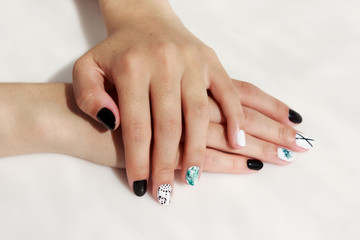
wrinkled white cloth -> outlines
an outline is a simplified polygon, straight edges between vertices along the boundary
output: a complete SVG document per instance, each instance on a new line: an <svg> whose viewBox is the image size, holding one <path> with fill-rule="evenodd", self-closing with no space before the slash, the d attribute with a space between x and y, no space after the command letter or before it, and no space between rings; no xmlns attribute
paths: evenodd
<svg viewBox="0 0 360 240"><path fill-rule="evenodd" d="M248 81L282 100L303 116L304 122L297 128L316 140L316 147L305 154L297 154L296 160L288 166L280 167L267 164L259 173L251 175L204 174L196 187L184 185L177 176L172 203L164 207L159 205L149 193L142 198L136 197L129 189L124 172L101 166L71 157L53 154L37 154L0 159L0 239L87 239L164 239L168 237L174 239L359 239L358 227L360 220L360 159L359 155L360 139L360 80L360 2L355 0L336 1L332 0L272 0L241 1L233 0L171 0L172 6L188 28L208 45L214 49L231 77ZM36 82L71 81L72 64L84 52L103 39L106 35L96 0L59 1L55 0L13 0L0 2L0 82Z"/></svg>

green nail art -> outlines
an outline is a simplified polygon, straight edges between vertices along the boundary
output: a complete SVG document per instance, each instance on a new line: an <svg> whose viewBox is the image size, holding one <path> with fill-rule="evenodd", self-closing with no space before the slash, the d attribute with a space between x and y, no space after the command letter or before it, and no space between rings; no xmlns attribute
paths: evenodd
<svg viewBox="0 0 360 240"><path fill-rule="evenodd" d="M186 181L188 184L193 186L194 185L198 182L199 174L199 167L195 166L191 166L193 167L189 167L187 171L186 177Z"/></svg>

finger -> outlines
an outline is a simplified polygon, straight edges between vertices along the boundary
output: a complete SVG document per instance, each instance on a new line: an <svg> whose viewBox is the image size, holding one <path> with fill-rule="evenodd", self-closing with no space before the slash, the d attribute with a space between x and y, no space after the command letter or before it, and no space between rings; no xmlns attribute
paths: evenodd
<svg viewBox="0 0 360 240"><path fill-rule="evenodd" d="M119 124L119 111L117 105L105 90L104 84L105 80L105 74L97 64L89 57L83 57L74 64L73 71L73 86L75 97L77 104L82 111L104 125L108 130L113 130L117 128Z"/></svg>
<svg viewBox="0 0 360 240"><path fill-rule="evenodd" d="M210 123L209 128L207 142L207 147L213 148L230 153L238 154L259 160L265 162L280 165L285 165L293 161L295 156L295 152L282 146L277 145L257 138L247 134L247 148L237 149L232 148L226 140L226 135L224 126L219 124Z"/></svg>
<svg viewBox="0 0 360 240"><path fill-rule="evenodd" d="M152 111L154 143L153 145L152 164L152 172L153 194L157 199L160 204L169 204L171 200L172 189L174 178L174 170L176 166L176 155L177 153L182 130L181 125L181 118L180 85L167 76L162 76L151 82L150 90Z"/></svg>
<svg viewBox="0 0 360 240"><path fill-rule="evenodd" d="M314 146L314 139L306 136L292 127L288 125L283 124L272 119L252 109L244 107L244 111L246 122L247 129L247 133L257 138L261 139L265 141L270 142L294 151L303 152L310 149Z"/></svg>
<svg viewBox="0 0 360 240"><path fill-rule="evenodd" d="M214 149L210 148L206 148L204 162L203 167L203 171L208 172L219 173L242 174L255 173L263 168L263 164L261 161L244 156L235 154L230 154ZM179 149L179 153L177 159L177 169L182 169L182 162L181 162L183 154L183 144L180 144Z"/></svg>
<svg viewBox="0 0 360 240"><path fill-rule="evenodd" d="M198 182L205 156L207 130L209 122L209 111L207 91L203 81L198 81L204 78L201 74L192 74L187 72L184 76L181 86L182 88L181 93L182 97L183 111L185 123L185 143L183 159L183 164L182 175L187 184L194 185Z"/></svg>
<svg viewBox="0 0 360 240"><path fill-rule="evenodd" d="M247 132L248 134L258 138L275 144L280 145L292 150L302 152L306 150L311 149L314 145L315 140L298 131L292 127L288 125L283 124L272 119L252 109L247 107L243 107L245 118L245 123L247 127ZM210 121L214 123L219 123L223 124L225 122L225 118L222 113L217 103L211 98L209 98Z"/></svg>
<svg viewBox="0 0 360 240"><path fill-rule="evenodd" d="M204 161L203 171L207 172L222 173L240 174L255 173L263 168L263 164L261 161L244 156L240 155L232 154L225 153L211 148L207 148L206 151L205 163Z"/></svg>
<svg viewBox="0 0 360 240"><path fill-rule="evenodd" d="M244 116L242 108L238 94L231 80L223 69L220 70L214 71L213 70L211 83L210 88L212 94L214 98L219 104L226 119L227 125L227 133L228 139L232 147L237 148L246 147L246 141L244 127Z"/></svg>
<svg viewBox="0 0 360 240"><path fill-rule="evenodd" d="M302 122L302 118L300 114L293 110L289 108L286 104L266 93L252 84L245 82L241 81L233 80L234 85L238 91L242 105L254 109L275 120L282 123L293 126L294 125Z"/></svg>
<svg viewBox="0 0 360 240"><path fill-rule="evenodd" d="M147 80L142 78L139 74L135 74L125 70L123 73L119 73L116 77L116 88L117 88L121 118L121 126L124 145L126 170L129 185L137 196L143 196L147 190L147 185L150 168L150 155L151 133L151 121L150 112L149 93Z"/></svg>

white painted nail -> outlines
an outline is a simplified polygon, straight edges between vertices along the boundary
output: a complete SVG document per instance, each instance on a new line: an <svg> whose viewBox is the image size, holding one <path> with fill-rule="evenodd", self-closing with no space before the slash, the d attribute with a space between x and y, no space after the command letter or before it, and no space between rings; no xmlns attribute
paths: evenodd
<svg viewBox="0 0 360 240"><path fill-rule="evenodd" d="M282 160L286 161L287 162L291 162L293 161L295 157L295 153L294 151L279 147L278 150L278 157Z"/></svg>
<svg viewBox="0 0 360 240"><path fill-rule="evenodd" d="M172 188L170 184L164 184L160 186L159 187L157 193L157 198L159 203L163 205L166 205L170 203L171 201L171 196Z"/></svg>
<svg viewBox="0 0 360 240"><path fill-rule="evenodd" d="M239 130L236 135L236 142L239 146L243 147L247 146L246 145L245 133L244 130Z"/></svg>
<svg viewBox="0 0 360 240"><path fill-rule="evenodd" d="M306 137L303 133L296 133L296 138L295 138L297 146L298 146L304 149L311 149L314 145L314 139Z"/></svg>

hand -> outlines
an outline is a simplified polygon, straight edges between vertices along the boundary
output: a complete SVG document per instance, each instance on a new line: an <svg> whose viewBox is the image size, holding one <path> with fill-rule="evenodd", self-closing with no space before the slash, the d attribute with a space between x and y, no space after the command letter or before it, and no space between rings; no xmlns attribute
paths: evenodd
<svg viewBox="0 0 360 240"><path fill-rule="evenodd" d="M187 169L194 166L201 172L205 155L207 131L209 120L207 88L219 104L227 123L227 139L234 150L245 146L244 118L239 97L231 80L220 63L214 51L208 47L187 30L165 1L114 1L100 1L109 33L109 37L84 55L74 64L74 90L77 103L80 109L112 130L116 129L121 122L122 137L124 142L127 176L130 187L148 179L150 167L150 145L153 138L152 165L152 182L156 189L163 184L173 184L176 155L182 131L182 112L184 119L185 132L182 174L185 181ZM118 100L114 101L107 92L116 89Z"/></svg>
<svg viewBox="0 0 360 240"><path fill-rule="evenodd" d="M39 152L53 152L71 155L104 165L121 168L125 168L124 153L121 132L105 132L95 123L79 110L75 103L71 84L1 84L0 91L0 102L8 108L0 110L0 117L5 116L2 120L0 139L6 139L0 147L0 157ZM226 140L226 126L219 124L223 122L224 118L218 106L214 101L210 99L210 117L213 122L209 125L207 137L207 146L203 168L204 171L230 173L250 173L262 168L262 162L282 165L287 164L293 159L280 159L277 150L280 146L293 151L305 151L303 143L308 143L304 140L295 140L297 131L292 127L288 117L289 107L249 83L234 81L234 85L240 91L245 108L246 123L249 127L248 136L249 141L248 147L241 150L236 150L231 147ZM181 169L182 144L176 158L176 167ZM157 198L157 189L153 188L153 196ZM190 181L197 181L196 175L189 175L195 177ZM13 116L11 119L6 116Z"/></svg>

